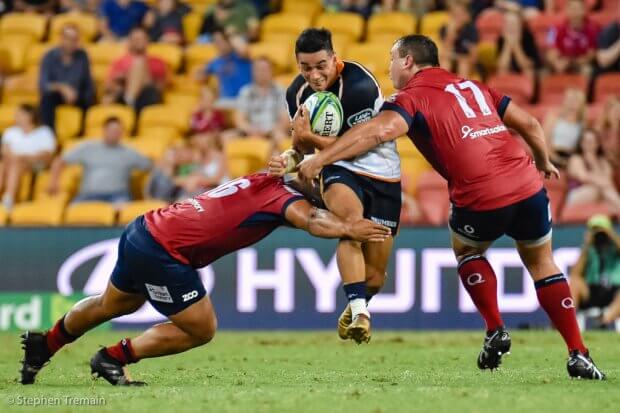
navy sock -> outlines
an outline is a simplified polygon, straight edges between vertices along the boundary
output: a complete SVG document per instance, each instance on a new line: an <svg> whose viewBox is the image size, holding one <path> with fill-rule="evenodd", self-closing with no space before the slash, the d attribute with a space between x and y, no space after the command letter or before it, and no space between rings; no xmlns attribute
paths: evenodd
<svg viewBox="0 0 620 413"><path fill-rule="evenodd" d="M366 282L364 281L362 282L357 282L343 285L343 288L349 302L355 299L366 299L367 295L366 288Z"/></svg>

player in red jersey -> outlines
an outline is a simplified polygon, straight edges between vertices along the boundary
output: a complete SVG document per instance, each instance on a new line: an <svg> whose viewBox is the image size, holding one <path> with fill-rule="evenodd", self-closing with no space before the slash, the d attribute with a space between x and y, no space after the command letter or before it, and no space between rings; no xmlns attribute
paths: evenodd
<svg viewBox="0 0 620 413"><path fill-rule="evenodd" d="M300 166L300 174L306 178L316 176L324 165L355 156L378 144L406 134L435 169L447 180L452 207L450 221L453 248L458 262L458 272L464 286L486 322L487 332L478 360L479 369L495 369L500 365L502 354L509 352L511 341L498 309L496 277L484 254L494 240L505 234L513 238L523 262L535 282L539 302L566 342L569 352L567 369L570 376L602 380L605 376L593 363L583 342L576 321L575 310L567 280L553 260L551 241L551 220L549 204L539 172L543 172L546 178L559 177L558 171L549 160L542 128L536 119L525 112L507 97L478 82L461 78L439 67L436 45L425 36L411 35L400 38L391 49L390 74L395 87L400 91L385 103L380 114L371 120L351 129L332 145ZM524 139L532 151L535 163L506 128L515 129Z"/></svg>
<svg viewBox="0 0 620 413"><path fill-rule="evenodd" d="M38 372L59 349L93 328L110 319L136 311L147 301L170 320L152 327L133 339L125 338L115 345L99 350L91 360L91 371L114 385L141 385L145 383L130 380L124 370L124 366L142 359L179 353L207 343L214 337L217 323L215 313L196 269L207 265L226 254L255 243L265 237L277 227L286 224L305 230L316 236L328 238L349 238L364 242L383 241L391 236L391 229L364 219L351 223L346 223L329 212L312 206L302 195L281 179L262 174L255 174L234 180L210 191L171 206L146 213L127 226L120 239L117 263L103 295L89 297L79 302L46 333L28 332L22 335L25 353L21 374L21 384L32 384Z"/></svg>

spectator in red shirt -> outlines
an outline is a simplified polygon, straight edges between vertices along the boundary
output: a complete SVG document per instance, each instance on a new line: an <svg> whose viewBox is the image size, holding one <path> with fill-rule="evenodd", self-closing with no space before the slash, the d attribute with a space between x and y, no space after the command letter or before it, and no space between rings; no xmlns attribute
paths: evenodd
<svg viewBox="0 0 620 413"><path fill-rule="evenodd" d="M552 71L557 73L576 72L580 72L586 76L590 76L592 69L592 64L595 57L599 28L596 24L588 19L585 6L582 0L569 0L566 7L566 21L553 29L551 35L552 47L548 50L547 59Z"/></svg>
<svg viewBox="0 0 620 413"><path fill-rule="evenodd" d="M105 87L105 95L102 99L103 103L122 103L134 107L137 112L146 106L153 104L160 103L163 90L167 82L167 68L165 62L159 58L147 55L147 49L149 38L145 29L139 27L133 29L130 33L127 45L128 53L116 60L110 67Z"/></svg>
<svg viewBox="0 0 620 413"><path fill-rule="evenodd" d="M218 138L219 133L224 129L226 121L224 114L219 110L214 108L216 97L214 93L209 87L204 87L201 92L201 99L197 108L191 115L190 124L190 131L192 143L200 147L203 147L210 141Z"/></svg>

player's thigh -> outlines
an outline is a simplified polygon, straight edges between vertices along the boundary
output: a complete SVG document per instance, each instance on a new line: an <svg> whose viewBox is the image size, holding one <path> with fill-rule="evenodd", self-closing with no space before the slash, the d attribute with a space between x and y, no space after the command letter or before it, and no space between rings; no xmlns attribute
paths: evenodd
<svg viewBox="0 0 620 413"><path fill-rule="evenodd" d="M374 287L382 287L385 281L386 273L389 260L392 251L394 239L391 237L382 242L369 242L362 244L362 249L364 256L366 277L367 285Z"/></svg>
<svg viewBox="0 0 620 413"><path fill-rule="evenodd" d="M323 169L321 173L321 181L323 189L323 199L328 210L342 219L354 221L363 218L364 208L362 202L363 194L354 174L346 169L338 166L330 165Z"/></svg>
<svg viewBox="0 0 620 413"><path fill-rule="evenodd" d="M551 237L542 243L533 244L529 242L516 242L517 249L523 263L527 269L534 281L538 281L553 275L561 273L560 269L556 265L553 257Z"/></svg>
<svg viewBox="0 0 620 413"><path fill-rule="evenodd" d="M109 280L105 291L100 298L101 305L106 312L110 314L123 315L132 313L136 311L146 302L146 298L140 293L131 293L123 291L114 286Z"/></svg>
<svg viewBox="0 0 620 413"><path fill-rule="evenodd" d="M217 327L217 318L213 306L209 297L205 295L199 300L183 310L168 317L173 323L186 333L200 340L205 343L211 341L215 334Z"/></svg>

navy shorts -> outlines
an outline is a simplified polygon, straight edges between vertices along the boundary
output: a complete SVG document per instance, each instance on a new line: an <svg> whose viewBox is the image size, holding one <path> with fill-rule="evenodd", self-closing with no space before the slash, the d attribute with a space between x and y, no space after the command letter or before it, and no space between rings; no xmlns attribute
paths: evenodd
<svg viewBox="0 0 620 413"><path fill-rule="evenodd" d="M111 277L112 284L120 290L129 293L142 294L158 312L166 316L175 314L185 309L205 296L206 292L196 269L175 259L155 240L145 226L144 217L140 216L127 226L120 239L118 249L118 258Z"/></svg>
<svg viewBox="0 0 620 413"><path fill-rule="evenodd" d="M526 199L505 207L486 211L474 211L463 208L452 206L449 223L450 228L458 239L468 245L477 247L484 243L493 241L505 234L525 245L535 246L540 245L550 239L552 222L549 201L545 189L541 189L538 193Z"/></svg>
<svg viewBox="0 0 620 413"><path fill-rule="evenodd" d="M364 218L369 219L377 223L390 228L393 236L397 233L399 225L402 199L400 182L387 182L374 179L357 174L343 167L336 165L329 165L324 167L321 173L321 177L322 191L325 191L331 185L335 183L343 184L352 189L360 200L363 206L363 214Z"/></svg>

